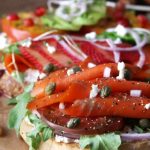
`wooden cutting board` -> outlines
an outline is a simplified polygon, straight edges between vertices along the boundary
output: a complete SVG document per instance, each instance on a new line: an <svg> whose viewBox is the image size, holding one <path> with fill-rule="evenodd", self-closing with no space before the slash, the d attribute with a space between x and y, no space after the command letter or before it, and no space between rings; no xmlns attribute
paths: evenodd
<svg viewBox="0 0 150 150"><path fill-rule="evenodd" d="M2 127L3 134L4 135L0 136L0 150L28 150L28 147L20 137L17 138L16 134L14 130L9 130L7 127L7 125L8 113L11 108L10 106L7 106L6 102L7 98L5 97L0 97L0 127Z"/></svg>

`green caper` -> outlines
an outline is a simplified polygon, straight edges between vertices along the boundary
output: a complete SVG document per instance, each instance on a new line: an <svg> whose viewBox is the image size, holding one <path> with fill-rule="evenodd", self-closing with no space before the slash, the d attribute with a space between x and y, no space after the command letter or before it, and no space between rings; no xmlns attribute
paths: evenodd
<svg viewBox="0 0 150 150"><path fill-rule="evenodd" d="M70 119L67 123L67 127L69 128L73 128L77 127L80 123L80 119L78 118L74 118Z"/></svg>
<svg viewBox="0 0 150 150"><path fill-rule="evenodd" d="M46 86L45 91L45 93L48 95L52 94L56 87L56 83L50 83Z"/></svg>
<svg viewBox="0 0 150 150"><path fill-rule="evenodd" d="M54 71L55 70L55 66L53 64L49 64L45 66L43 70L44 70L45 73L49 73Z"/></svg>
<svg viewBox="0 0 150 150"><path fill-rule="evenodd" d="M132 78L132 72L127 68L125 68L124 73L124 78L127 80L131 80Z"/></svg>
<svg viewBox="0 0 150 150"><path fill-rule="evenodd" d="M111 92L111 88L108 86L104 86L100 91L100 97L104 98L109 96Z"/></svg>
<svg viewBox="0 0 150 150"><path fill-rule="evenodd" d="M70 69L73 69L73 72L76 73L81 71L81 68L79 66L75 66Z"/></svg>
<svg viewBox="0 0 150 150"><path fill-rule="evenodd" d="M150 120L148 119L140 119L139 122L140 127L145 128L149 128L150 126Z"/></svg>

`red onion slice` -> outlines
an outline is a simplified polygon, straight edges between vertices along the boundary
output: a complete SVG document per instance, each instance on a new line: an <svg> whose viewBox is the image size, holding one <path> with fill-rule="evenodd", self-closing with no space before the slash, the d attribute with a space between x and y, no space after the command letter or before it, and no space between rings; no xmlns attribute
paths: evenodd
<svg viewBox="0 0 150 150"><path fill-rule="evenodd" d="M121 135L121 139L123 142L127 142L138 141L146 140L150 140L150 133L124 133L122 134Z"/></svg>

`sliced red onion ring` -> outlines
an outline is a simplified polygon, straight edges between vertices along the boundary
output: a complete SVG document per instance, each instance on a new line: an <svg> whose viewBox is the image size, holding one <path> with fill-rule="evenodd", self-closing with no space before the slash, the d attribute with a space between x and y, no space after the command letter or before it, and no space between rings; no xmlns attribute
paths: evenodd
<svg viewBox="0 0 150 150"><path fill-rule="evenodd" d="M146 140L150 140L150 133L124 133L122 134L121 135L121 139L123 142L127 142L138 141Z"/></svg>

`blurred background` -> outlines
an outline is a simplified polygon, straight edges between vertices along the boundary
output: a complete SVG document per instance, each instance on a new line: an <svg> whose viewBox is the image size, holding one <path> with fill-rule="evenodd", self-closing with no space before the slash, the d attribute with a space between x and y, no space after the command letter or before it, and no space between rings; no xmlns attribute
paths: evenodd
<svg viewBox="0 0 150 150"><path fill-rule="evenodd" d="M46 4L47 0L0 0L0 14L2 15L4 13L8 13L13 11L17 12L15 11L27 10L31 10L31 8L35 8L39 6L46 6ZM126 3L133 3L143 5L143 4L150 5L150 0L120 0L121 1L125 2ZM117 0L108 0L111 1L115 1L115 2L119 0Z"/></svg>
<svg viewBox="0 0 150 150"><path fill-rule="evenodd" d="M31 10L31 8L35 8L39 6L46 6L46 4L47 0L0 0L0 15L2 15L4 13L8 13L13 11L17 12L15 11Z"/></svg>

